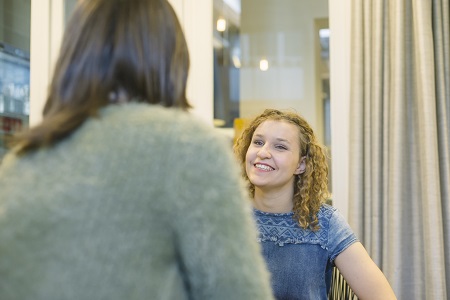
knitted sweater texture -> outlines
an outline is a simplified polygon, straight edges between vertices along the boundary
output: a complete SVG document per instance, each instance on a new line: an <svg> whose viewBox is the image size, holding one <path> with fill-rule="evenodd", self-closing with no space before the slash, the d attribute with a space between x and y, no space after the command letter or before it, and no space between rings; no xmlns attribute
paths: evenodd
<svg viewBox="0 0 450 300"><path fill-rule="evenodd" d="M159 300L172 299L272 299L268 274L256 240L256 232L245 190L239 178L239 170L232 156L230 142L213 130L185 112L153 105L131 103L124 105L112 105L103 109L98 117L87 120L75 133L52 147L39 150L20 157L10 152L0 166L0 299L5 300L155 299Z"/></svg>

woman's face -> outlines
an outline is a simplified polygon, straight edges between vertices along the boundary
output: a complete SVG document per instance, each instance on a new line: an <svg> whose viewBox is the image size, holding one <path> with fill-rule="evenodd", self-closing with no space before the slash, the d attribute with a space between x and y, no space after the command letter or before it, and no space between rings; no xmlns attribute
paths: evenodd
<svg viewBox="0 0 450 300"><path fill-rule="evenodd" d="M294 179L295 175L303 173L305 169L305 163L300 154L300 149L299 130L297 126L286 121L274 120L267 120L260 124L256 129L253 135L252 140L246 154L246 172L249 179L256 189L260 189L266 192L284 189L293 189Z"/></svg>

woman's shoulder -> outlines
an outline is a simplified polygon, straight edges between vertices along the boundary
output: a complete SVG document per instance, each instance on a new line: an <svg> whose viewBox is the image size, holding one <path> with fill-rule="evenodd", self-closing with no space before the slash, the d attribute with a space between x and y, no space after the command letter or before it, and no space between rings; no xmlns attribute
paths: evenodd
<svg viewBox="0 0 450 300"><path fill-rule="evenodd" d="M153 105L145 103L132 103L116 105L111 105L103 109L100 114L100 120L104 121L115 128L119 127L125 130L135 131L137 126L142 134L158 134L163 135L167 140L172 136L178 139L190 140L200 138L203 140L208 139L223 139L222 134L219 134L213 127L191 113L177 108L167 108L160 105Z"/></svg>
<svg viewBox="0 0 450 300"><path fill-rule="evenodd" d="M345 218L342 214L337 208L332 206L328 204L322 204L322 205L319 210L318 214L319 224L324 225L328 228L330 222L334 224L336 223L341 224L347 224L347 222Z"/></svg>
<svg viewBox="0 0 450 300"><path fill-rule="evenodd" d="M321 229L327 231L329 230L331 226L334 226L339 225L339 226L347 224L346 220L337 208L332 206L328 204L322 204L322 205L319 210L318 215L319 224Z"/></svg>
<svg viewBox="0 0 450 300"><path fill-rule="evenodd" d="M322 204L318 212L318 217L319 221L325 219L329 220L336 212L338 212L337 208L334 207L328 204L324 203L325 204Z"/></svg>
<svg viewBox="0 0 450 300"><path fill-rule="evenodd" d="M126 124L147 123L160 123L166 126L171 124L174 125L190 123L188 124L199 124L199 122L189 113L178 108L168 108L160 105L134 102L129 103L109 105L100 111L100 119L105 121L114 120L118 120L122 121Z"/></svg>

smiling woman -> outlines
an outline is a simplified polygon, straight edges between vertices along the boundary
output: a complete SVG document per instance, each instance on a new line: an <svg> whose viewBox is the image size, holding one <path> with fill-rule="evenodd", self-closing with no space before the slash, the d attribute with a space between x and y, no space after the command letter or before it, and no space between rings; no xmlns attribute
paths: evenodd
<svg viewBox="0 0 450 300"><path fill-rule="evenodd" d="M326 150L318 141L310 125L298 114L271 109L267 109L250 123L236 143L235 151L241 164L243 177L247 180L249 193L253 201L253 210L259 232L258 240L262 246L263 256L272 275L272 288L277 299L327 299L330 289L332 274L336 266L358 296L365 299L395 299L395 296L385 277L371 259L343 217L337 209L325 203L328 195L327 180L328 172Z"/></svg>
<svg viewBox="0 0 450 300"><path fill-rule="evenodd" d="M254 198L260 191L259 186L252 182L247 171L249 158L254 150L259 150L260 145L266 143L260 156L264 155L264 151L268 151L269 156L280 157L279 165L293 164L290 168L285 167L278 172L277 176L290 177L291 185L270 190L271 194L279 195L283 192L286 197L292 196L286 202L292 202L291 207L299 223L305 228L315 228L317 224L317 219L316 215L322 205L328 197L327 178L328 171L326 150L317 140L312 128L304 118L293 112L284 112L273 109L268 109L255 118L243 132L241 136L236 142L235 151L242 166L242 174L249 184L250 197ZM263 159L259 156L259 161L275 163L274 159ZM260 202L259 205L268 205ZM262 136L267 140L261 140Z"/></svg>
<svg viewBox="0 0 450 300"><path fill-rule="evenodd" d="M280 201L268 203L262 202L255 202L255 207L265 211L288 212L292 210L293 206L292 198L294 190L291 188L294 182L295 176L305 172L305 157L299 157L300 147L298 136L299 132L296 126L286 121L281 121L267 120L260 125L255 131L246 155L246 172L250 182L259 187L254 193L261 192L282 195L285 201ZM256 200L259 195L254 195Z"/></svg>

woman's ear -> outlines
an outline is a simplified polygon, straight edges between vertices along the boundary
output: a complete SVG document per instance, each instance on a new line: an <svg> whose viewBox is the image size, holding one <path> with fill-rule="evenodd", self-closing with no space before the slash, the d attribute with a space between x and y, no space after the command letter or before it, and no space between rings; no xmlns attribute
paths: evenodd
<svg viewBox="0 0 450 300"><path fill-rule="evenodd" d="M306 169L306 156L302 157L301 156L300 162L299 162L294 174L297 175L304 173Z"/></svg>

